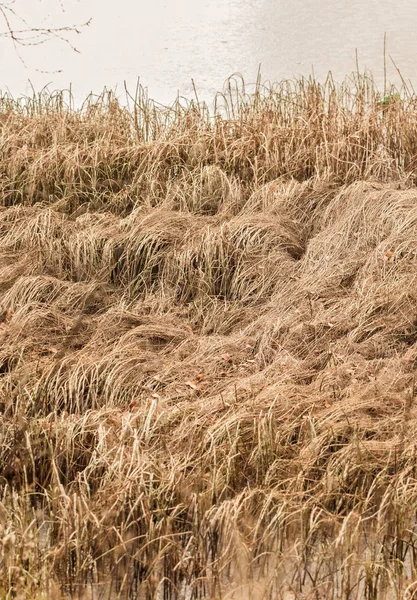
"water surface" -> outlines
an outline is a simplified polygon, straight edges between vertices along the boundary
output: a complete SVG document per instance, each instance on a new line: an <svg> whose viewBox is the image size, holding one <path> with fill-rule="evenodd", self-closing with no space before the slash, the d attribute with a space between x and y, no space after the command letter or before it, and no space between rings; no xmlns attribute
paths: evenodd
<svg viewBox="0 0 417 600"><path fill-rule="evenodd" d="M8 88L14 95L29 92L29 79L37 90L49 83L51 88L72 86L78 99L91 91L100 91L105 86L123 91L123 81L133 90L138 77L143 84L149 87L150 95L163 102L169 102L179 93L190 96L192 92L191 78L195 80L201 99L210 99L228 76L237 71L242 73L247 81L254 81L260 64L264 78L275 80L314 73L322 79L330 69L338 80L355 68L355 56L358 51L360 69L370 68L379 82L383 82L383 49L386 32L387 50L406 78L417 84L416 58L417 54L417 3L413 0L283 0L134 0L105 1L101 0L62 0L65 12L61 10L59 0L22 0L19 4L25 17L32 22L48 24L81 23L91 17L92 25L74 40L80 54L55 41L42 46L23 49L19 59L10 42L0 38L0 87L3 91ZM388 77L398 81L395 69L388 57Z"/></svg>

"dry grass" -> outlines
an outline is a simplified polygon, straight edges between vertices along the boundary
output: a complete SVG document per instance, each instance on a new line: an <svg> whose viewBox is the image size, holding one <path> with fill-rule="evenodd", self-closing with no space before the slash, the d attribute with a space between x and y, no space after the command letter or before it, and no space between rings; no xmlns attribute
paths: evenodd
<svg viewBox="0 0 417 600"><path fill-rule="evenodd" d="M63 94L21 101L0 99L0 493L0 598L41 599L67 594L80 598L287 600L317 599L346 600L417 597L416 476L417 415L415 374L417 362L417 99L405 91L382 98L368 78L356 76L341 87L309 81L288 82L248 95L232 87L219 99L214 117L194 102L165 109L152 104L140 91L130 111L106 95L76 111L65 105Z"/></svg>

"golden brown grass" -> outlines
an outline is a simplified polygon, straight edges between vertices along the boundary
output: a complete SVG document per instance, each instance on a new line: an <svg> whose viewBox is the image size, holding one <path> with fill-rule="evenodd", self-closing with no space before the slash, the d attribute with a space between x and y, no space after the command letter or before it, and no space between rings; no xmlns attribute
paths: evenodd
<svg viewBox="0 0 417 600"><path fill-rule="evenodd" d="M280 600L318 598L346 600L417 597L416 477L417 253L417 99L405 91L382 98L369 78L356 76L342 86L305 80L258 88L252 96L236 89L218 97L215 115L195 103L164 108L149 102L141 91L129 111L108 95L87 102L80 111L66 106L64 94L18 101L1 98L0 127L0 598L95 597L100 598Z"/></svg>

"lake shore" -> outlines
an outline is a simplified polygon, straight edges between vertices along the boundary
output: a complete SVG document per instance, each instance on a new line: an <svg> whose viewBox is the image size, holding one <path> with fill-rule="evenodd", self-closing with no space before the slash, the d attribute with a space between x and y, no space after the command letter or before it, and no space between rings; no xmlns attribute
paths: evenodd
<svg viewBox="0 0 417 600"><path fill-rule="evenodd" d="M249 95L236 77L217 99L215 114L194 99L166 107L151 102L140 88L127 109L110 93L87 101L79 111L69 107L65 92L22 100L0 98L0 493L0 598L115 598L306 599L412 598L417 585L415 532L417 411L415 406L417 351L417 97L405 88L377 90L371 78L356 74L342 84L303 79L258 87Z"/></svg>

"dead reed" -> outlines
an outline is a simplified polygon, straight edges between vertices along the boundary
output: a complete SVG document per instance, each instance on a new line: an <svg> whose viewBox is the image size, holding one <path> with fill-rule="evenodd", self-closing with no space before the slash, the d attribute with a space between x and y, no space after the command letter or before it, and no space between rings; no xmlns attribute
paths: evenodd
<svg viewBox="0 0 417 600"><path fill-rule="evenodd" d="M217 99L214 113L194 102L159 108L140 89L129 110L110 95L88 100L79 111L66 104L64 93L19 101L0 98L0 598L100 598L281 600L315 598L346 600L417 597L416 477L417 251L417 100L406 89L381 96L369 77L356 75L340 86L308 80L285 82L267 89L258 84L252 95L231 84Z"/></svg>

